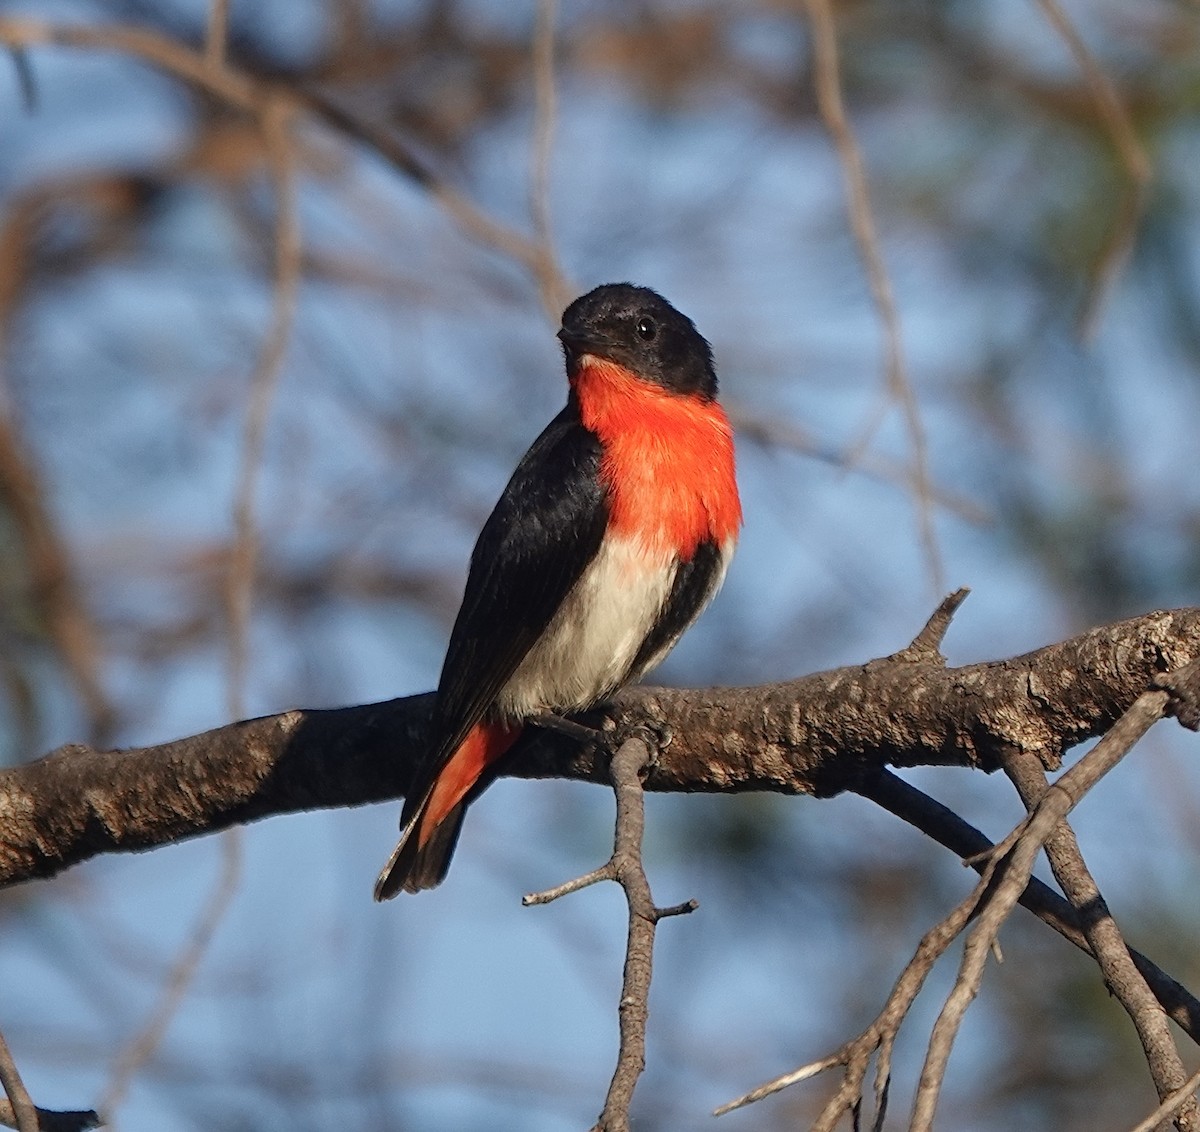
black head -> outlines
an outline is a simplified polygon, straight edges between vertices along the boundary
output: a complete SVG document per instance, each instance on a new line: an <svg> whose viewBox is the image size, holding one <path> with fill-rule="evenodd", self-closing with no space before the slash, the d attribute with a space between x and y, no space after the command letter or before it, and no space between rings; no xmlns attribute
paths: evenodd
<svg viewBox="0 0 1200 1132"><path fill-rule="evenodd" d="M717 395L717 383L711 348L691 321L654 290L626 283L602 285L572 302L564 312L558 336L563 343L569 370L580 355L589 354L617 363L642 378L674 392L699 395L710 400Z"/></svg>

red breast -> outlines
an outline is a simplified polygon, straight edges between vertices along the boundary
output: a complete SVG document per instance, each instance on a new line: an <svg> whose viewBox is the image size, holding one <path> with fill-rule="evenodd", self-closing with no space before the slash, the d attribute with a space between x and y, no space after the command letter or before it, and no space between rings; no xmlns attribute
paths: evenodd
<svg viewBox="0 0 1200 1132"><path fill-rule="evenodd" d="M593 355L583 355L570 380L579 402L582 424L600 438L603 449L601 474L610 492L610 531L615 534L638 535L653 549L669 548L686 561L691 558L699 542L709 538L721 545L736 538L742 517L736 483L732 427L718 402L695 395L682 395L640 378L622 366Z"/></svg>

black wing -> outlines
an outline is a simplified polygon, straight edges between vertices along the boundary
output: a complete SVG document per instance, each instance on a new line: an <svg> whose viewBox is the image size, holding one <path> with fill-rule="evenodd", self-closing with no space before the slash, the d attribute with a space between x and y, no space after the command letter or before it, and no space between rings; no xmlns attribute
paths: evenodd
<svg viewBox="0 0 1200 1132"><path fill-rule="evenodd" d="M608 502L600 478L600 440L581 424L573 401L555 417L522 458L478 538L472 557L463 600L451 636L442 670L433 717L430 754L408 798L419 800L442 766L496 698L598 551L608 522Z"/></svg>
<svg viewBox="0 0 1200 1132"><path fill-rule="evenodd" d="M669 650L694 620L711 597L721 572L722 551L713 540L705 540L698 545L690 561L679 563L671 591L659 615L634 659L630 679L637 679L663 650Z"/></svg>

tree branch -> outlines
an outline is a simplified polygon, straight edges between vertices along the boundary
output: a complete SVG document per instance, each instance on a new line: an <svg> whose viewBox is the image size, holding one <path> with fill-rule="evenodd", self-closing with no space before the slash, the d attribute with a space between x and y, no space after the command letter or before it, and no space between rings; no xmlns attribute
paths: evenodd
<svg viewBox="0 0 1200 1132"><path fill-rule="evenodd" d="M622 742L611 761L611 777L616 799L616 817L613 854L602 867L547 891L527 895L522 902L527 906L544 904L606 879L619 883L626 894L628 922L622 989L618 1010L620 1039L617 1062L602 1112L592 1132L630 1132L629 1112L635 1087L645 1067L645 1042L656 927L661 919L694 911L698 906L694 899L664 909L655 905L641 856L645 822L642 776L659 746L652 747L651 741L634 735Z"/></svg>
<svg viewBox="0 0 1200 1132"><path fill-rule="evenodd" d="M1167 1018L1134 961L1117 924L1085 862L1073 830L1065 820L1053 829L1045 841L1045 852L1060 888L1077 912L1090 949L1102 973L1106 985L1129 1015L1146 1055L1149 1069L1161 1102L1176 1092L1186 1082L1187 1074L1171 1033ZM1027 810L1032 812L1049 787L1044 770L1026 753L1012 754L1004 768ZM1182 1132L1195 1132L1200 1126L1200 1110L1193 1099L1182 1104L1175 1121Z"/></svg>
<svg viewBox="0 0 1200 1132"><path fill-rule="evenodd" d="M971 867L982 873L995 847L989 838L947 807L886 770L861 784L857 792L913 826L970 863ZM1139 951L1131 948L1130 953L1137 968L1168 1015L1196 1044L1200 1046L1200 1002L1186 988ZM1079 913L1061 896L1037 878L1031 878L1018 902L1079 949L1092 954Z"/></svg>
<svg viewBox="0 0 1200 1132"><path fill-rule="evenodd" d="M1032 865L1041 846L1082 796L1125 755L1155 722L1166 713L1172 694L1165 690L1148 690L1139 696L1107 732L1099 744L1044 792L1025 820L987 854L975 861L982 877L970 894L923 936L913 957L901 973L879 1015L863 1032L826 1057L789 1072L716 1109L716 1116L753 1102L840 1065L844 1070L842 1082L813 1125L814 1132L830 1132L847 1112L852 1113L858 1126L865 1077L872 1056L877 1054L874 1128L881 1128L886 1109L892 1051L896 1037L934 964L973 919L976 924L966 939L957 979L933 1026L909 1125L912 1132L930 1130L941 1091L947 1062L966 1011L978 991L986 958L994 949L999 928L1030 885ZM932 632L937 613L918 640ZM1094 953L1099 958L1099 945L1089 938Z"/></svg>
<svg viewBox="0 0 1200 1132"><path fill-rule="evenodd" d="M966 940L956 980L934 1024L909 1123L912 1132L927 1132L932 1126L948 1061L966 1010L978 992L986 959L994 951L999 930L1029 882L1035 858L1049 835L1099 779L1111 770L1165 713L1169 694L1156 690L1142 693L1093 749L1046 790L1028 816L991 854L991 860L997 863L996 882L983 896L975 925Z"/></svg>
<svg viewBox="0 0 1200 1132"><path fill-rule="evenodd" d="M731 792L758 790L826 796L858 787L882 766L961 765L994 770L1005 747L1035 752L1048 769L1056 769L1066 748L1105 732L1159 675L1200 657L1200 608L1156 612L1108 625L1015 658L949 669L929 658L891 657L761 687L684 690L641 687L626 690L584 720L602 729L668 726L674 738L646 775L645 788L654 791ZM430 694L373 704L326 710L298 710L231 724L173 742L122 751L101 751L73 743L34 763L0 772L0 885L50 875L99 853L140 850L276 814L381 801L403 795L422 751ZM610 781L607 754L556 734L532 728L514 751L505 773L522 777L558 777L601 783Z"/></svg>

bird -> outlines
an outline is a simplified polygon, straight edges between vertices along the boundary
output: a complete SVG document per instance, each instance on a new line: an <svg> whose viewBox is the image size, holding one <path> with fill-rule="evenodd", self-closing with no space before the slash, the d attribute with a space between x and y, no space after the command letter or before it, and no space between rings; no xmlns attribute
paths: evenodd
<svg viewBox="0 0 1200 1132"><path fill-rule="evenodd" d="M405 798L399 842L375 883L375 900L436 887L446 876L467 806L495 779L502 758L538 716L566 716L601 703L660 663L716 593L724 579L742 524L732 425L717 399L717 379L711 347L692 322L653 289L613 282L584 293L565 309L557 336L563 348L569 400L524 454L477 538L461 603L450 637L431 714L428 747Z"/></svg>

